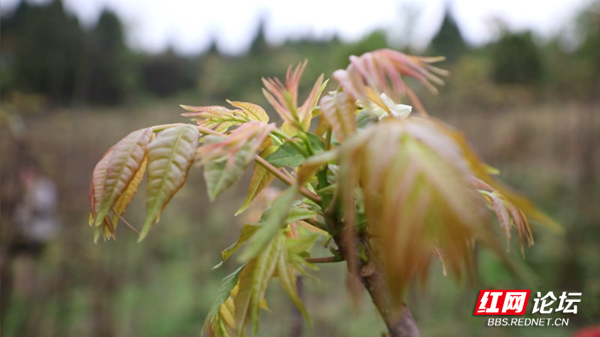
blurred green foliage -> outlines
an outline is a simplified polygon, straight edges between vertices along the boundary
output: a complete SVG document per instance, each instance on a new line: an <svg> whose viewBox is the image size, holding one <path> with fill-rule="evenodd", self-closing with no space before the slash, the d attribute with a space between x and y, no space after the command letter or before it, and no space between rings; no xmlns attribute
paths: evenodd
<svg viewBox="0 0 600 337"><path fill-rule="evenodd" d="M92 105L113 105L136 102L148 96L164 97L182 92L194 92L211 99L246 97L263 76L280 75L289 64L309 59L308 77L345 67L349 55L357 55L380 48L388 48L393 42L383 30L375 31L352 43L342 43L336 36L328 41L301 39L287 41L281 46L271 46L265 38L266 21L262 19L248 52L239 56L220 55L214 43L206 52L193 56L182 57L170 49L159 54L148 54L131 48L126 44L124 27L117 15L105 9L93 27L84 28L75 17L66 11L61 0L54 0L44 5L33 5L23 0L12 13L4 14L1 22L2 38L0 42L2 72L0 76L3 98L14 92L43 95L52 106L67 106L77 103ZM469 89L464 90L478 105L493 106L508 101L530 103L534 100L563 97L565 93L571 93L579 99L588 101L597 98L600 74L600 18L592 5L577 18L577 32L580 42L575 49L564 49L561 39L570 38L564 34L543 43L535 39L530 31L514 32L501 28L500 37L487 45L476 47L468 46L462 36L458 25L448 9L438 32L424 52L429 55L444 55L447 59L445 67L452 70L453 78L471 82L480 89L473 91ZM453 104L455 96L442 92L441 98ZM416 53L405 47L407 53Z"/></svg>
<svg viewBox="0 0 600 337"><path fill-rule="evenodd" d="M541 58L539 54L538 49L534 42L530 32L518 34L510 34L504 33L502 37L495 43L491 47L492 72L494 81L500 84L524 84L535 85L540 81L542 74Z"/></svg>

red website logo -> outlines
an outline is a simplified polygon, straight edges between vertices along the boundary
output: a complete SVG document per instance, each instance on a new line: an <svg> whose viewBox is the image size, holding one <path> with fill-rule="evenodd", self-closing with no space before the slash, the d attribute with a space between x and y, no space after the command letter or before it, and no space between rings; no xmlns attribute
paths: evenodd
<svg viewBox="0 0 600 337"><path fill-rule="evenodd" d="M531 290L480 290L480 292L475 309L474 315L524 315L527 305Z"/></svg>

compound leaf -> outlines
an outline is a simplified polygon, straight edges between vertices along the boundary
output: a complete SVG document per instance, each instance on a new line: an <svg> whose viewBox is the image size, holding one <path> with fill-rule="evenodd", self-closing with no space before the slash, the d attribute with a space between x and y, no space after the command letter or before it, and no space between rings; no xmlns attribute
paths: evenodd
<svg viewBox="0 0 600 337"><path fill-rule="evenodd" d="M256 334L258 327L258 315L269 281L274 275L279 257L285 247L283 236L279 231L276 236L270 242L257 256L249 261L239 277L239 290L234 300L236 329L238 333L242 332L247 324L251 321L252 327L252 332Z"/></svg>
<svg viewBox="0 0 600 337"><path fill-rule="evenodd" d="M283 250L279 256L277 264L277 274L280 282L284 290L288 295L292 301L304 317L311 328L312 328L312 322L305 308L301 299L298 294L296 286L296 279L294 266L288 263L289 257L287 250Z"/></svg>
<svg viewBox="0 0 600 337"><path fill-rule="evenodd" d="M99 226L104 222L107 215L112 209L116 201L124 192L142 164L146 154L146 148L152 137L152 131L149 127L131 133L116 144L105 156L95 168L93 176L93 180L95 204L99 206L94 211L94 226Z"/></svg>
<svg viewBox="0 0 600 337"><path fill-rule="evenodd" d="M138 241L143 240L148 233L154 223L158 222L159 217L163 210L175 194L183 185L187 179L187 175L195 156L196 149L198 145L199 135L195 127L188 125L184 125L167 129L159 133L148 146L148 179L146 189L147 194L146 199L147 214L145 222Z"/></svg>

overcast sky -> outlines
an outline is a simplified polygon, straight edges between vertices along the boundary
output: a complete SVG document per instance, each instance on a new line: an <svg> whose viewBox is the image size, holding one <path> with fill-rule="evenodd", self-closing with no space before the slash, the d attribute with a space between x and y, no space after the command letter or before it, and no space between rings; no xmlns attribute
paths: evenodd
<svg viewBox="0 0 600 337"><path fill-rule="evenodd" d="M392 33L392 37L397 41L405 37L402 33L408 25L413 33L411 42L415 47L423 46L439 28L445 7L449 6L457 19L461 31L470 44L481 44L493 38L497 32L497 21L501 20L514 30L531 29L542 38L552 36L570 22L591 0L433 0L309 0L295 1L273 0L63 0L68 10L76 14L85 25L94 25L102 8L107 7L117 12L128 28L128 40L132 46L153 52L161 51L168 45L172 45L177 51L190 54L205 50L212 39L216 39L219 50L229 53L240 53L248 48L252 37L256 34L258 18L265 17L267 38L270 42L280 43L287 38L307 36L318 38L327 38L335 34L344 40L356 40L375 29L380 28ZM1 0L2 12L13 9L20 0ZM42 3L48 0L29 0L34 3Z"/></svg>

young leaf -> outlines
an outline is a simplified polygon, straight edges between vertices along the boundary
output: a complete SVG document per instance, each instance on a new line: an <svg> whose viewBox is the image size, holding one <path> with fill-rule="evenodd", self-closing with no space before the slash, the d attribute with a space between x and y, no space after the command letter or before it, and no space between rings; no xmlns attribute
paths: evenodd
<svg viewBox="0 0 600 337"><path fill-rule="evenodd" d="M200 126L212 129L218 132L225 132L229 128L233 126L243 124L251 120L250 119L243 110L231 110L221 106L191 106L181 105L181 107L190 112L184 113L181 115L188 117L195 117L193 120Z"/></svg>
<svg viewBox="0 0 600 337"><path fill-rule="evenodd" d="M238 333L242 332L250 320L252 324L252 330L255 335L258 328L258 313L262 299L263 299L269 282L275 272L279 256L284 248L283 235L279 231L268 245L254 258L249 260L239 278L239 290L234 301L235 309L235 320Z"/></svg>
<svg viewBox="0 0 600 337"><path fill-rule="evenodd" d="M117 213L113 215L112 224L113 228L116 228L119 218L119 216L123 214L137 191L141 182L143 180L147 164L146 158L145 157L142 163L135 174L133 178L130 182L121 196L116 201L112 211Z"/></svg>
<svg viewBox="0 0 600 337"><path fill-rule="evenodd" d="M320 138L314 134L310 133L306 133L308 140L313 151L315 155L321 153L324 149L324 145Z"/></svg>
<svg viewBox="0 0 600 337"><path fill-rule="evenodd" d="M310 126L310 121L312 118L312 112L316 107L318 101L323 91L327 85L328 81L323 82L323 73L318 78L313 87L307 98L303 104L298 110L299 116L302 123L305 128L302 130L307 131ZM308 120L308 123L305 121Z"/></svg>
<svg viewBox="0 0 600 337"><path fill-rule="evenodd" d="M167 129L159 133L148 146L148 162L147 173L148 179L146 187L146 204L147 210L145 222L138 241L142 241L146 236L154 223L158 222L159 216L172 198L183 185L187 179L187 175L195 156L196 149L198 145L199 134L195 127L188 125L184 125Z"/></svg>
<svg viewBox="0 0 600 337"><path fill-rule="evenodd" d="M501 229L507 238L507 247L511 247L508 244L511 237L511 220L509 210L501 199L492 193L485 191L481 192L489 198L489 202L493 208L494 211L497 216L498 222Z"/></svg>
<svg viewBox="0 0 600 337"><path fill-rule="evenodd" d="M252 161L251 153L249 144L244 144L239 150L229 157L218 157L208 161L204 166L204 176L207 186L208 194L211 201L213 201L219 194L232 185L241 177L245 169ZM222 141L225 138L221 137L207 136L209 137L205 137L205 145L214 144Z"/></svg>
<svg viewBox="0 0 600 337"><path fill-rule="evenodd" d="M265 158L268 162L277 167L282 167L286 166L293 167L297 167L304 161L305 157L299 152L297 148L290 143L292 141L287 141L280 146L275 152L269 155Z"/></svg>
<svg viewBox="0 0 600 337"><path fill-rule="evenodd" d="M238 108L242 110L251 120L253 120L265 123L269 123L269 116L263 108L258 105L252 103L232 101L226 101L233 106Z"/></svg>
<svg viewBox="0 0 600 337"><path fill-rule="evenodd" d="M460 275L471 255L468 238L476 238L482 240L499 254L503 253L494 239L485 215L485 207L469 181L472 175L462 157L454 156L459 146L451 141L439 148L433 138L424 142L432 136L441 141L446 140L446 136L437 133L435 128L422 129L418 136L413 131L412 125L420 122L410 118L405 120L386 119L365 129L342 145L340 157L340 179L344 181L341 192L354 194L348 182L360 187L364 201L364 212L367 217L370 231L376 234L381 245L384 262L392 295L395 299L401 299L406 286L416 273L425 274L429 268L431 254L438 246L444 253L444 263L454 275ZM356 208L351 200L345 202L345 219L353 219L353 213ZM386 150L386 156L381 155L382 148Z"/></svg>
<svg viewBox="0 0 600 337"><path fill-rule="evenodd" d="M249 207L252 202L257 195L267 186L274 180L274 175L268 171L265 167L256 163L254 166L254 172L249 185L248 189L248 193L245 201L241 208L235 213L236 216L240 214ZM265 158L276 151L279 148L275 146L270 146L263 150L260 154L261 157Z"/></svg>
<svg viewBox="0 0 600 337"><path fill-rule="evenodd" d="M290 210L285 222L287 224L307 219L311 219L315 217L318 213L317 211L303 207L295 206L290 209Z"/></svg>
<svg viewBox="0 0 600 337"><path fill-rule="evenodd" d="M114 148L110 148L103 156L100 160L96 165L93 171L92 178L90 185L89 192L90 209L89 226L93 225L96 214L100 208L102 200L104 193L108 162L110 158L109 155Z"/></svg>
<svg viewBox="0 0 600 337"><path fill-rule="evenodd" d="M146 148L152 137L152 131L149 127L131 133L117 143L96 168L94 174L94 193L97 197L96 200L101 200L99 207L94 210L95 212L94 226L99 226L104 222L107 215L112 209L118 198L122 195L140 167L146 155Z"/></svg>
<svg viewBox="0 0 600 337"><path fill-rule="evenodd" d="M320 106L323 116L328 122L340 143L350 136L356 129L356 120L355 113L356 107L354 101L350 95L344 92L339 92L331 96L326 96L321 99Z"/></svg>
<svg viewBox="0 0 600 337"><path fill-rule="evenodd" d="M338 152L336 149L324 152L323 152L307 159L301 164L298 170L297 177L297 182L299 186L303 186L307 182L314 176L316 172L329 162L336 159Z"/></svg>
<svg viewBox="0 0 600 337"><path fill-rule="evenodd" d="M234 288L238 281L239 276L245 266L243 265L236 270L232 273L228 275L222 280L216 295L210 307L202 329L201 335L203 335L205 331L208 326L215 318L219 312L221 305L225 303L228 299L233 288Z"/></svg>
<svg viewBox="0 0 600 337"><path fill-rule="evenodd" d="M271 207L267 212L265 216L265 220L263 224L249 241L246 248L240 257L240 260L247 261L260 254L279 231L286 224L285 221L289 215L291 206L297 192L297 186L291 186L279 197L275 201Z"/></svg>
<svg viewBox="0 0 600 337"><path fill-rule="evenodd" d="M265 144L265 140L273 129L275 128L274 124L267 124L255 121L250 121L239 127L226 136L209 136L205 137L204 145L198 151L201 162L205 166L204 175L208 188L208 193L211 200L224 190L229 187L240 178L244 170L255 158L256 154Z"/></svg>
<svg viewBox="0 0 600 337"><path fill-rule="evenodd" d="M312 328L312 322L297 292L295 271L293 265L290 264L290 260L288 252L284 249L279 256L277 264L277 274L280 282L284 290L288 295L292 301L306 320L310 328Z"/></svg>
<svg viewBox="0 0 600 337"><path fill-rule="evenodd" d="M224 262L232 255L236 252L238 248L250 239L254 234L261 226L256 224L247 224L242 227L241 231L240 236L236 242L221 252L222 261L212 268L215 269L219 268L222 264Z"/></svg>

